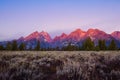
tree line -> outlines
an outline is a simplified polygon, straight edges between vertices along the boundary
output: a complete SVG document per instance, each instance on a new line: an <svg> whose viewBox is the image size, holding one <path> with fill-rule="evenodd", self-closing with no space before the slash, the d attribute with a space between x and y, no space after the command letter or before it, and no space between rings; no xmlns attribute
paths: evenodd
<svg viewBox="0 0 120 80"><path fill-rule="evenodd" d="M42 48L40 47L40 43L41 42L37 41L37 44L34 48L34 50L31 46L29 49L26 49L26 44L24 43L22 43L18 45L16 40L11 41L13 42L8 42L5 47L1 45L0 46L0 50L8 50L13 51L20 50L18 51L28 50L43 51L56 51L54 50L61 51L92 51L107 50L120 50L117 46L114 40L113 39L107 47L106 42L105 40L98 40L98 44L96 46L95 43L90 39L92 38L88 38L83 42L82 46L72 45L72 43L68 43L68 45L61 48L58 47L54 48Z"/></svg>

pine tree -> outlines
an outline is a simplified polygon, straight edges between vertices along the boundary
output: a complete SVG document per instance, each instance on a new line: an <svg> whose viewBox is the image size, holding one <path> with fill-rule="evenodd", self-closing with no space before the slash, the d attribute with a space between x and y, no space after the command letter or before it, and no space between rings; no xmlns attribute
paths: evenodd
<svg viewBox="0 0 120 80"><path fill-rule="evenodd" d="M19 50L25 50L25 44L23 43L21 43L19 47Z"/></svg>
<svg viewBox="0 0 120 80"><path fill-rule="evenodd" d="M104 40L99 40L98 42L98 46L100 50L106 50L107 49L106 45L106 41Z"/></svg>
<svg viewBox="0 0 120 80"><path fill-rule="evenodd" d="M4 50L4 49L3 45L0 45L0 50Z"/></svg>
<svg viewBox="0 0 120 80"><path fill-rule="evenodd" d="M98 45L96 46L95 47L96 52L97 51L101 50L100 49Z"/></svg>
<svg viewBox="0 0 120 80"><path fill-rule="evenodd" d="M79 46L78 49L79 51L82 50L82 46Z"/></svg>
<svg viewBox="0 0 120 80"><path fill-rule="evenodd" d="M17 41L15 40L13 40L12 45L12 49L13 51L18 50L17 45Z"/></svg>
<svg viewBox="0 0 120 80"><path fill-rule="evenodd" d="M113 39L108 47L109 50L117 50L118 49L116 44L114 40Z"/></svg>
<svg viewBox="0 0 120 80"><path fill-rule="evenodd" d="M36 44L35 50L38 51L40 50L40 43L41 42L37 41L37 46Z"/></svg>
<svg viewBox="0 0 120 80"><path fill-rule="evenodd" d="M69 51L73 51L78 49L77 46L71 44L73 43L69 42L67 46L65 48L64 46L62 50Z"/></svg>
<svg viewBox="0 0 120 80"><path fill-rule="evenodd" d="M72 48L71 43L68 43L67 49L68 51L72 51Z"/></svg>
<svg viewBox="0 0 120 80"><path fill-rule="evenodd" d="M61 50L64 51L66 51L66 47L64 45Z"/></svg>
<svg viewBox="0 0 120 80"><path fill-rule="evenodd" d="M33 50L31 45L28 50Z"/></svg>
<svg viewBox="0 0 120 80"><path fill-rule="evenodd" d="M83 44L82 47L83 50L94 50L94 47L95 49L94 42L90 39L92 38L87 38Z"/></svg>
<svg viewBox="0 0 120 80"><path fill-rule="evenodd" d="M59 51L60 50L58 46L54 49L57 51Z"/></svg>
<svg viewBox="0 0 120 80"><path fill-rule="evenodd" d="M11 42L8 42L6 45L6 50L12 50L12 46Z"/></svg>

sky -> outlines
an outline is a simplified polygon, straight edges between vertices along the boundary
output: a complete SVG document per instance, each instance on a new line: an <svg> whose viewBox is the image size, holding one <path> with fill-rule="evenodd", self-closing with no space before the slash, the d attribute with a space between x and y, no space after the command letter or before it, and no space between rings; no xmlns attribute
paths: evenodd
<svg viewBox="0 0 120 80"><path fill-rule="evenodd" d="M64 32L68 34L72 31L79 28L86 31L90 28L96 28L104 31L107 33L111 33L114 31L120 31L120 0L0 0L0 41L6 40L10 40L20 38L18 37L24 36L24 37L35 31L40 31L38 32L44 31L48 32L54 39L55 35L59 35Z"/></svg>

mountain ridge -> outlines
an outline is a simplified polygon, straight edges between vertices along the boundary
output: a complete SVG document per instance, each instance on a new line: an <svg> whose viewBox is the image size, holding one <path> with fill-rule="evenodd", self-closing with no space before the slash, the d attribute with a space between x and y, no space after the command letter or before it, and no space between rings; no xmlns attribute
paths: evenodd
<svg viewBox="0 0 120 80"><path fill-rule="evenodd" d="M86 31L83 31L83 30L79 28L75 30L68 34L64 33L64 32L60 34L62 35L57 35L54 37L52 39L48 32L42 31L40 32L36 31L32 33L25 37L23 37L23 36L18 39L23 38L26 40L30 40L27 38L31 36L30 35L34 35L34 38L36 38L35 34L36 36L37 34L37 36L41 34L43 35L47 34L49 36L50 40L54 40L56 38L66 36L66 37L71 36L74 34L76 34L73 36L76 36L77 33L77 37L83 35L81 34L79 33L83 33L84 36L84 34L88 33L87 36L89 34L90 36L90 33L94 32L94 31L99 32L110 35L114 37L119 37L120 40L120 36L118 35L120 35L120 31L113 31L113 32L109 34L99 29L95 29L91 28ZM93 33L95 34L97 33ZM32 38L33 37L31 37L31 38Z"/></svg>
<svg viewBox="0 0 120 80"><path fill-rule="evenodd" d="M41 47L47 48L50 47L54 48L55 47L63 47L67 45L71 42L74 45L78 45L82 44L84 40L88 38L88 37L91 38L92 42L93 40L96 45L98 42L98 40L106 40L106 44L108 45L109 44L111 40L115 40L118 46L120 47L120 31L115 31L110 34L107 33L99 29L95 29L91 28L86 31L84 31L78 28L78 29L75 30L68 34L64 33L64 31L61 35L57 36L56 36L53 38L52 39L48 32L42 31L40 32L36 31L32 33L27 36L23 37L21 37L18 39L16 39L18 43L22 43L22 42L26 43L27 47L29 48L31 45L34 49L35 45L36 47L37 41L40 41L41 45Z"/></svg>

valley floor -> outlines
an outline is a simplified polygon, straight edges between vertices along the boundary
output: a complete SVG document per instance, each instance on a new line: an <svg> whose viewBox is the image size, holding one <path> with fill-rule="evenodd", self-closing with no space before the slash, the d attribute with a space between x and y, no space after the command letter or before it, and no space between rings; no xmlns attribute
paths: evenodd
<svg viewBox="0 0 120 80"><path fill-rule="evenodd" d="M0 80L120 80L120 51L79 51L0 51Z"/></svg>

